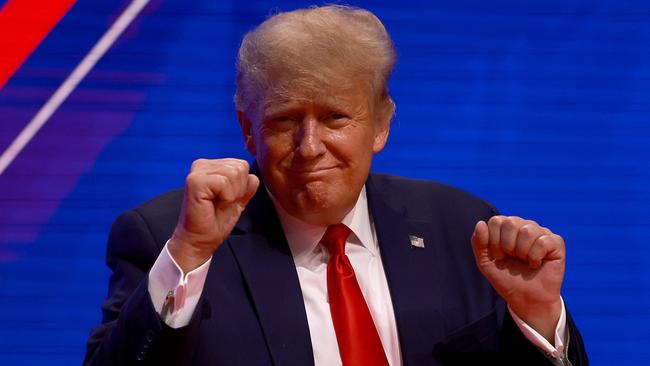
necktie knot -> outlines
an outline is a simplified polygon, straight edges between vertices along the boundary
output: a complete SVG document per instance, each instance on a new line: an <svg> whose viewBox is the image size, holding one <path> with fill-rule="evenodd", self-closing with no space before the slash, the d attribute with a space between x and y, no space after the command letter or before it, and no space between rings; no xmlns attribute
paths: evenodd
<svg viewBox="0 0 650 366"><path fill-rule="evenodd" d="M345 244L347 239L351 232L350 228L349 228L344 224L340 223L338 224L330 225L327 229L320 242L326 247L329 252L331 256L338 255L345 255Z"/></svg>

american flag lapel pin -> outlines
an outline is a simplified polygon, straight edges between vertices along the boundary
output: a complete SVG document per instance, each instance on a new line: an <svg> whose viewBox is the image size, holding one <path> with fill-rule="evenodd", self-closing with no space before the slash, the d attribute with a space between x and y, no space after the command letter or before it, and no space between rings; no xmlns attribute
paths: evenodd
<svg viewBox="0 0 650 366"><path fill-rule="evenodd" d="M413 235L409 235L409 238L411 247L421 248L422 250L425 246L424 243L424 239L420 237Z"/></svg>

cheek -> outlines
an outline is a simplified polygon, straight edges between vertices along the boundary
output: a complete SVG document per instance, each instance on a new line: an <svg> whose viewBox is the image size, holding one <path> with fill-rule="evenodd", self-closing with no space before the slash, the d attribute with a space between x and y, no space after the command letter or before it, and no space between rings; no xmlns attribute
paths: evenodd
<svg viewBox="0 0 650 366"><path fill-rule="evenodd" d="M331 150L336 151L339 156L344 157L344 159L355 163L354 165L367 165L372 158L373 152L374 137L364 130L359 129L355 131L344 131L336 136L332 141L333 141Z"/></svg>
<svg viewBox="0 0 650 366"><path fill-rule="evenodd" d="M263 134L258 138L257 159L271 162L281 160L291 153L292 145L292 140L288 134L268 133L270 134Z"/></svg>

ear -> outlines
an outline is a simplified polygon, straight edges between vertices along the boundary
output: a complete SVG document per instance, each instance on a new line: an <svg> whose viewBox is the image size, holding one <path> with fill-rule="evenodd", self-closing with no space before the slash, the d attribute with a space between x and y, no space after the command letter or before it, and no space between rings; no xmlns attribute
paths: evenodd
<svg viewBox="0 0 650 366"><path fill-rule="evenodd" d="M373 144L373 153L378 153L383 150L388 138L390 129L391 122L395 111L395 105L391 98L389 98L383 102L381 106L377 108L378 114L377 119L375 123L375 134Z"/></svg>
<svg viewBox="0 0 650 366"><path fill-rule="evenodd" d="M238 110L237 115L242 133L242 134L246 148L251 155L255 157L256 156L256 152L254 140L252 136L252 123L249 117L243 112Z"/></svg>

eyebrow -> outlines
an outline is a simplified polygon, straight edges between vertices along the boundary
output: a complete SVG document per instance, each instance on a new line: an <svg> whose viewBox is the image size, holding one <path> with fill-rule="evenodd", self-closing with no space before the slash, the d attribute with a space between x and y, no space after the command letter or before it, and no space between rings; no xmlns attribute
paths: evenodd
<svg viewBox="0 0 650 366"><path fill-rule="evenodd" d="M263 110L265 115L270 115L289 110L298 108L305 104L312 103L316 105L326 107L331 109L350 110L354 109L354 107L350 102L338 97L333 97L329 95L321 96L311 99L306 98L302 99L295 99L282 97L280 98L268 98L264 103Z"/></svg>

